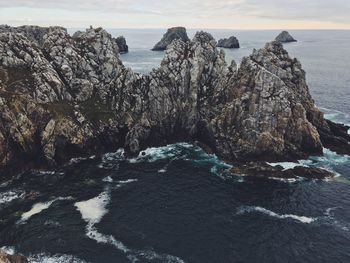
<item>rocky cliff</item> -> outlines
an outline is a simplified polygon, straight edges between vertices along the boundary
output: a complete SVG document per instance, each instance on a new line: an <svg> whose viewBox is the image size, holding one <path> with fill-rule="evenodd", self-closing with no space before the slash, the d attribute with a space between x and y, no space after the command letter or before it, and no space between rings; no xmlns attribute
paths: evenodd
<svg viewBox="0 0 350 263"><path fill-rule="evenodd" d="M138 74L123 66L119 56L117 45L111 35L101 28L87 30L71 37L62 27L50 27L35 36L9 28L0 32L0 167L7 169L32 166L61 164L73 157L91 155L124 147L129 154L135 154L149 146L158 146L179 141L198 142L205 148L230 162L264 161L305 158L311 154L322 154L323 146L345 153L350 153L349 138L345 127L326 121L314 104L305 81L305 73L297 60L291 58L279 42L272 42L243 60L239 69L234 62L227 68L223 52L216 48L217 43L209 33L198 32L192 41L175 40L169 47L159 68L146 75Z"/></svg>

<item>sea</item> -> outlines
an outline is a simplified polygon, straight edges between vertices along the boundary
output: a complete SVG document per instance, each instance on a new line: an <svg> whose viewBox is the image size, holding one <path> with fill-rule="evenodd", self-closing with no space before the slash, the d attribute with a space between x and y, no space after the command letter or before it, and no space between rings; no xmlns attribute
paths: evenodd
<svg viewBox="0 0 350 263"><path fill-rule="evenodd" d="M31 171L15 176L9 180L0 180L0 247L9 253L21 253L34 263L76 263L80 262L103 263L142 262L233 263L350 263L350 156L337 154L325 148L323 157L313 157L293 163L280 163L285 169L298 165L324 168L334 172L337 177L326 180L288 180L233 176L227 172L231 167L216 156L206 153L199 147L184 142L145 150L144 154L133 158L126 158L123 149L118 149L101 157L77 158L54 170ZM350 31L340 30L294 30L290 32L299 42L284 45L291 56L299 59L307 74L307 82L317 105L329 120L350 125ZM137 72L146 74L160 65L164 52L155 52L150 50L163 34L165 29L108 29L113 36L125 35L130 52L121 56L123 63ZM279 31L204 30L209 32L217 39L234 35L240 40L241 49L225 50L228 65L233 59L239 64L243 57L274 39ZM197 30L188 30L191 39Z"/></svg>

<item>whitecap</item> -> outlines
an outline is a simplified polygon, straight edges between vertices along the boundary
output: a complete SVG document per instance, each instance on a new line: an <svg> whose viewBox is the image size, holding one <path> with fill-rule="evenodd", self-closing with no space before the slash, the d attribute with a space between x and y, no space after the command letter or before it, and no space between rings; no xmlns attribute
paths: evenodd
<svg viewBox="0 0 350 263"><path fill-rule="evenodd" d="M25 194L25 192L21 190L9 190L11 191L4 192L0 192L0 205L8 204L9 203L17 199L19 199L24 198Z"/></svg>
<svg viewBox="0 0 350 263"><path fill-rule="evenodd" d="M239 208L237 214L241 215L241 214L258 212L256 213L262 213L275 218L282 219L292 219L300 222L303 223L309 224L317 220L317 218L313 218L304 216L300 216L292 214L279 214L265 208L257 206L247 206Z"/></svg>
<svg viewBox="0 0 350 263"><path fill-rule="evenodd" d="M284 171L290 169L292 169L298 166L308 167L307 166L307 165L302 163L299 161L297 162L283 162L269 163L267 162L268 165L275 166L273 167L279 166L283 167L283 169Z"/></svg>
<svg viewBox="0 0 350 263"><path fill-rule="evenodd" d="M62 254L58 254L52 255L44 253L42 253L38 254L30 255L28 258L29 262L34 263L83 263L86 262L72 255Z"/></svg>
<svg viewBox="0 0 350 263"><path fill-rule="evenodd" d="M113 181L113 180L111 176L106 176L108 177L105 177L102 181L110 183L114 182Z"/></svg>

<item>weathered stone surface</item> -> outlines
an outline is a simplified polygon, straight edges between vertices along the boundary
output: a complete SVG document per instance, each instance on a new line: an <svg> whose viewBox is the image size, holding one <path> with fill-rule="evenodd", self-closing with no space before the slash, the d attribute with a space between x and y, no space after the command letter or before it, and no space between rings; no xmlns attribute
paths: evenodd
<svg viewBox="0 0 350 263"><path fill-rule="evenodd" d="M296 42L298 41L294 39L289 33L290 32L284 31L282 31L276 38L275 40L278 42L285 43L292 42Z"/></svg>
<svg viewBox="0 0 350 263"><path fill-rule="evenodd" d="M161 40L154 46L152 50L155 51L161 51L166 50L169 45L175 40L179 39L183 41L184 42L186 42L190 41L187 35L186 29L183 27L175 27L168 29Z"/></svg>
<svg viewBox="0 0 350 263"><path fill-rule="evenodd" d="M119 52L120 53L128 53L129 49L128 45L127 45L125 37L121 36L115 39L115 40L118 46Z"/></svg>
<svg viewBox="0 0 350 263"><path fill-rule="evenodd" d="M62 163L73 157L96 154L123 146L130 155L150 146L158 146L181 141L192 142L196 141L225 160L231 162L290 160L298 158L305 158L312 154L321 154L324 146L341 153L350 153L349 144L350 139L344 127L325 120L322 113L316 108L305 81L305 73L297 59L291 59L280 43L272 42L243 60L239 69L234 61L228 68L225 62L224 52L217 49L215 39L208 33L198 32L192 41L184 42L180 38L171 43L159 68L146 75L137 74L124 67L119 57L116 41L102 28L91 28L72 37L67 34L66 30L59 27L49 27L40 42L10 29L0 34L0 168L18 167L31 163L35 165L54 165Z"/></svg>
<svg viewBox="0 0 350 263"><path fill-rule="evenodd" d="M10 255L5 252L4 251L0 249L0 263L29 263L29 261L24 257L20 255Z"/></svg>
<svg viewBox="0 0 350 263"><path fill-rule="evenodd" d="M231 38L220 39L218 42L217 47L230 48L240 48L240 46L239 42L237 38L233 36L229 37Z"/></svg>

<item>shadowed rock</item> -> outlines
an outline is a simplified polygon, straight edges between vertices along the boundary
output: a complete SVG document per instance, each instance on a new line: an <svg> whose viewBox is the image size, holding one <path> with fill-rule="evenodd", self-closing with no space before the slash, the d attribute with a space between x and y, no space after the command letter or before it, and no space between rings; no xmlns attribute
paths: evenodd
<svg viewBox="0 0 350 263"><path fill-rule="evenodd" d="M322 113L317 109L306 85L305 74L298 60L290 58L279 42L272 42L244 59L238 69L234 62L227 68L223 52L217 49L215 39L208 33L198 32L192 41L173 40L166 53L160 67L147 75L137 74L123 65L119 57L117 43L103 28L91 28L74 37L69 36L64 28L52 27L43 37L42 46L20 33L9 31L0 34L0 168L28 168L28 164L39 165L54 165L63 163L73 157L91 155L114 150L119 147L124 147L128 154L135 154L149 146L159 146L180 141L193 142L197 141L207 149L229 162L242 164L251 161L272 161L305 158L312 154L321 155L324 146L343 153L350 154L348 143L341 147L341 142L349 142L349 136L344 132L346 128L325 120Z"/></svg>
<svg viewBox="0 0 350 263"><path fill-rule="evenodd" d="M229 37L231 38L220 39L218 42L218 43L217 47L230 48L240 48L240 46L239 42L237 38L233 36Z"/></svg>
<svg viewBox="0 0 350 263"><path fill-rule="evenodd" d="M285 43L292 42L296 42L298 41L294 39L287 31L284 31L282 32L277 36L275 40L278 42Z"/></svg>
<svg viewBox="0 0 350 263"><path fill-rule="evenodd" d="M163 37L152 49L154 51L161 51L166 50L169 45L175 40L180 39L184 42L188 42L189 40L186 30L184 27L175 27L167 30Z"/></svg>
<svg viewBox="0 0 350 263"><path fill-rule="evenodd" d="M126 39L122 36L119 37L115 39L115 40L118 46L119 52L120 53L128 53L129 49L128 44L127 46Z"/></svg>

